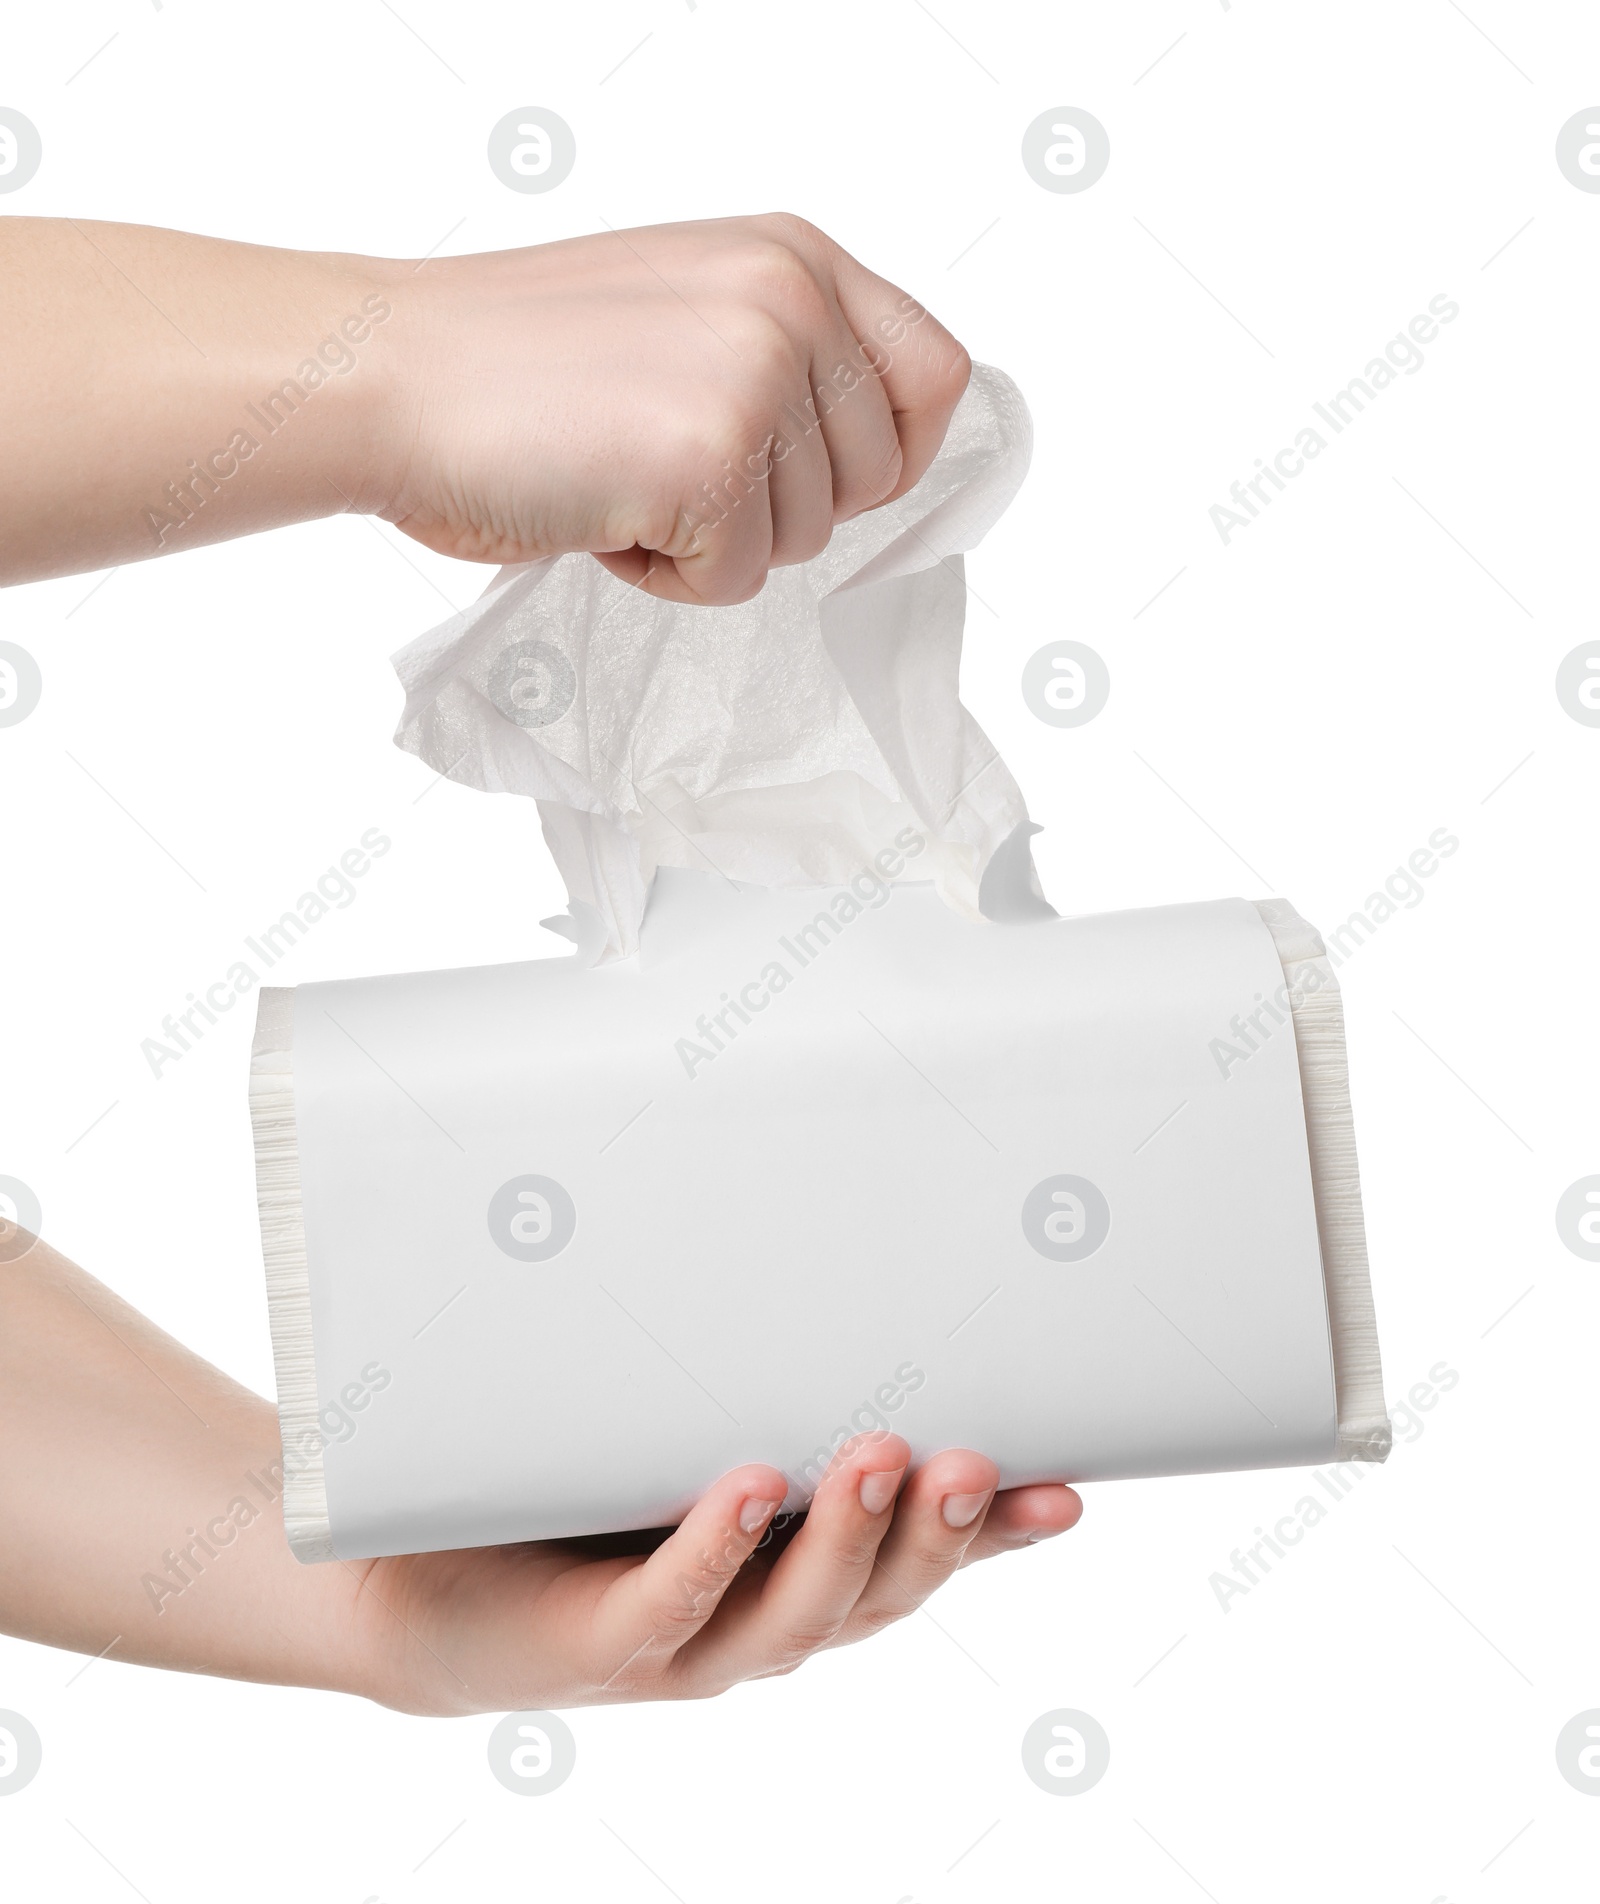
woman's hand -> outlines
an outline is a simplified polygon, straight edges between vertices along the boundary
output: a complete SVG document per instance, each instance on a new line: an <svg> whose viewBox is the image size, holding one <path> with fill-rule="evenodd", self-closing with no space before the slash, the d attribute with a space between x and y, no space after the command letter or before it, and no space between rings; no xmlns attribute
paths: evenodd
<svg viewBox="0 0 1600 1904"><path fill-rule="evenodd" d="M861 1640L914 1611L959 1567L1066 1530L1081 1514L1081 1500L1070 1488L1041 1485L995 1493L997 1470L987 1458L967 1451L943 1451L906 1479L909 1448L898 1435L872 1434L843 1448L791 1539L774 1525L787 1483L775 1468L749 1465L721 1478L677 1529L664 1536L542 1543L367 1562L355 1606L364 1691L385 1704L424 1713L545 1709L609 1702L709 1697L743 1680L787 1674L818 1650Z"/></svg>
<svg viewBox="0 0 1600 1904"><path fill-rule="evenodd" d="M773 1528L786 1483L777 1469L750 1465L722 1478L672 1533L512 1546L369 1561L301 1565L290 1552L272 1490L282 1482L275 1411L186 1349L45 1244L10 1253L0 1287L0 1593L0 1631L93 1655L237 1678L354 1692L408 1711L440 1715L711 1695L743 1679L790 1671L816 1649L860 1639L913 1610L959 1566L1074 1525L1082 1504L1070 1488L1040 1485L995 1494L995 1466L975 1453L944 1451L904 1481L909 1449L897 1435L869 1435L841 1451L799 1527Z"/></svg>
<svg viewBox="0 0 1600 1904"><path fill-rule="evenodd" d="M930 464L971 371L966 351L924 308L797 217L772 215L609 232L524 250L435 261L388 277L394 313L381 336L393 406L374 476L376 510L427 546L466 559L508 561L573 550L594 551L612 572L670 600L727 604L754 595L771 567L805 560L822 550L835 523L904 494Z"/></svg>
<svg viewBox="0 0 1600 1904"><path fill-rule="evenodd" d="M493 563L590 550L614 573L656 595L693 603L737 603L758 592L770 567L817 554L837 522L902 495L931 462L970 372L967 353L922 306L797 217L776 215L617 231L499 253L420 261L289 251L91 220L0 219L1 435L0 584L102 567L348 510L381 515L432 549Z"/></svg>

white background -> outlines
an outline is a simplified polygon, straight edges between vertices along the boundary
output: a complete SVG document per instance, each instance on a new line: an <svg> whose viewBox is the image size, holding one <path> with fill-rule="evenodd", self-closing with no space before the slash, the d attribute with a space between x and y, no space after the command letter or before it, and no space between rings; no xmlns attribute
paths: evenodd
<svg viewBox="0 0 1600 1904"><path fill-rule="evenodd" d="M652 0L590 8L364 0L312 7L84 0L12 22L0 95L41 129L44 165L3 210L156 223L270 243L420 256L707 214L794 208L918 296L1030 397L1039 443L1025 493L971 564L964 694L1028 793L1047 892L1064 911L1281 891L1324 928L1345 917L1441 825L1461 848L1342 968L1387 1389L1393 1403L1442 1360L1460 1375L1409 1442L1225 1613L1208 1578L1308 1490L1290 1471L1099 1487L1072 1536L969 1573L886 1637L709 1704L577 1711L578 1770L549 1798L513 1797L487 1771L489 1719L421 1721L334 1696L188 1679L0 1641L0 1705L28 1713L45 1738L45 1770L0 1809L0 1854L18 1895L183 1897L423 1900L471 1895L926 1900L1041 1893L1182 1900L1575 1898L1589 1893L1600 1807L1557 1775L1556 1731L1599 1698L1592 1351L1600 1274L1557 1241L1555 1199L1600 1163L1593 1088L1597 731L1567 717L1552 688L1559 658L1592 637L1599 203L1556 169L1556 129L1599 94L1600 18L1491 0L1291 8L1258 0L1066 11L948 0L793 5ZM535 923L563 903L530 807L440 784L389 744L400 698L386 656L487 580L370 522L340 520L5 595L0 632L38 656L45 699L0 745L7 911L0 1167L39 1190L51 1239L197 1350L265 1393L272 1385L245 1107L247 1009L153 1080L139 1044L374 825L395 847L277 971L282 982L560 953ZM1442 292L1461 314L1250 530L1223 547L1206 514ZM1091 1711L1111 1736L1111 1771L1081 1798L1046 1796L1021 1771L1023 1728L1059 1705ZM1094 645L1113 677L1107 711L1075 732L1037 722L1018 691L1026 658L1062 636ZM489 126L528 103L557 110L576 131L576 169L548 196L512 194L485 163ZM1022 129L1059 104L1085 107L1110 130L1110 169L1079 196L1042 191L1019 162Z"/></svg>

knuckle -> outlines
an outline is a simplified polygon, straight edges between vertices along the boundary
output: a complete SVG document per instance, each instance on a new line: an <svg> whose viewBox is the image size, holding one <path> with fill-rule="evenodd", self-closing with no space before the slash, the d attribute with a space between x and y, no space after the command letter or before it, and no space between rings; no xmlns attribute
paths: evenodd
<svg viewBox="0 0 1600 1904"><path fill-rule="evenodd" d="M904 466L904 458L902 446L897 438L892 438L881 450L876 462L868 466L866 480L876 495L880 496L893 489L900 479Z"/></svg>
<svg viewBox="0 0 1600 1904"><path fill-rule="evenodd" d="M647 1612L646 1625L651 1641L671 1644L699 1626L702 1618L699 1608L687 1600L667 1599L653 1603Z"/></svg>
<svg viewBox="0 0 1600 1904"><path fill-rule="evenodd" d="M958 1544L942 1546L920 1541L909 1555L905 1571L912 1578L924 1584L929 1591L940 1582L954 1569L963 1547Z"/></svg>
<svg viewBox="0 0 1600 1904"><path fill-rule="evenodd" d="M765 568L756 573L730 571L698 572L689 580L700 605L724 607L738 606L755 598L766 584Z"/></svg>
<svg viewBox="0 0 1600 1904"><path fill-rule="evenodd" d="M869 1607L857 1610L852 1622L863 1637L871 1636L902 1620L912 1609L911 1604L899 1605L884 1603L876 1603Z"/></svg>
<svg viewBox="0 0 1600 1904"><path fill-rule="evenodd" d="M657 1636L647 1630L645 1639L620 1663L604 1658L596 1662L593 1679L601 1692L615 1698L636 1699L660 1696L664 1673L669 1669L673 1655L671 1647L664 1647Z"/></svg>
<svg viewBox="0 0 1600 1904"><path fill-rule="evenodd" d="M803 244L813 244L827 241L821 229L802 215L788 211L776 211L765 215L763 223L786 234L792 239Z"/></svg>
<svg viewBox="0 0 1600 1904"><path fill-rule="evenodd" d="M973 361L967 349L952 337L948 361L943 374L946 382L953 387L957 395L965 391L972 375Z"/></svg>
<svg viewBox="0 0 1600 1904"><path fill-rule="evenodd" d="M748 1681L762 1681L774 1678L787 1677L794 1673L803 1662L800 1658L778 1662L770 1662L764 1665L750 1669L741 1677Z"/></svg>
<svg viewBox="0 0 1600 1904"><path fill-rule="evenodd" d="M774 393L781 395L798 383L809 361L809 354L801 349L789 324L759 305L742 309L730 325L743 373L752 385L752 400L765 411ZM792 308L792 299L785 298L785 307Z"/></svg>
<svg viewBox="0 0 1600 1904"><path fill-rule="evenodd" d="M735 1681L723 1675L701 1671L693 1674L674 1675L667 1683L667 1696L676 1702L700 1702L721 1696Z"/></svg>
<svg viewBox="0 0 1600 1904"><path fill-rule="evenodd" d="M806 562L821 552L829 541L832 527L831 512L831 498L826 498L826 506L820 508L807 505L803 512L793 511L787 512L775 536L772 557L773 566Z"/></svg>
<svg viewBox="0 0 1600 1904"><path fill-rule="evenodd" d="M850 512L871 507L885 499L898 484L904 467L903 451L898 439L891 434L887 441L875 445L863 458L847 468L836 499L836 507L842 511Z"/></svg>
<svg viewBox="0 0 1600 1904"><path fill-rule="evenodd" d="M757 481L765 476L776 433L773 426L773 406L757 388L724 390L706 403L703 456L709 459L709 468L702 466L695 471L701 481L711 478L720 489L728 487L728 477L743 477Z"/></svg>
<svg viewBox="0 0 1600 1904"><path fill-rule="evenodd" d="M792 1671L808 1657L828 1644L839 1632L841 1621L798 1621L780 1630L769 1649L776 1671Z"/></svg>
<svg viewBox="0 0 1600 1904"><path fill-rule="evenodd" d="M744 1555L729 1535L724 1545L703 1549L692 1564L684 1570L684 1578L689 1584L691 1593L702 1606L706 1600L720 1595L740 1570Z"/></svg>
<svg viewBox="0 0 1600 1904"><path fill-rule="evenodd" d="M829 541L830 527L824 524L804 532L786 532L775 546L773 553L773 566L787 566L804 564L820 554Z"/></svg>
<svg viewBox="0 0 1600 1904"><path fill-rule="evenodd" d="M712 1556L704 1556L683 1571L670 1589L651 1603L645 1616L652 1639L667 1641L682 1637L702 1624L731 1579L734 1569Z"/></svg>
<svg viewBox="0 0 1600 1904"><path fill-rule="evenodd" d="M840 1541L838 1551L840 1560L846 1568L864 1574L870 1573L876 1562L882 1537L882 1528L879 1524L869 1523L852 1531Z"/></svg>
<svg viewBox="0 0 1600 1904"><path fill-rule="evenodd" d="M765 579L767 548L759 539L741 535L736 500L712 491L685 503L677 512L671 530L662 539L649 545L678 565L680 575L698 596L721 603L731 599L746 600L759 591Z"/></svg>
<svg viewBox="0 0 1600 1904"><path fill-rule="evenodd" d="M786 242L784 236L750 236L737 248L732 260L735 280L756 296L805 296L808 286L814 293L815 283L809 267L792 242Z"/></svg>

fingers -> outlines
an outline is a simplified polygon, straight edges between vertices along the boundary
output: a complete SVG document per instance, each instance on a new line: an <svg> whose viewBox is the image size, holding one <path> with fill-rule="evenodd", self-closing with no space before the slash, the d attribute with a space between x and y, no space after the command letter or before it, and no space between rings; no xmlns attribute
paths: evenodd
<svg viewBox="0 0 1600 1904"><path fill-rule="evenodd" d="M971 375L971 359L961 343L914 298L868 269L819 231L813 236L825 253L838 308L874 368L889 407L901 454L901 469L889 490L877 500L890 502L910 489L931 464Z"/></svg>
<svg viewBox="0 0 1600 1904"><path fill-rule="evenodd" d="M909 1445L897 1435L872 1434L845 1445L813 1498L804 1524L760 1585L729 1600L716 1622L680 1651L670 1673L690 1692L711 1692L744 1679L791 1671L812 1653L831 1642L844 1626L872 1574L880 1544L891 1523L897 1491L909 1461Z"/></svg>
<svg viewBox="0 0 1600 1904"><path fill-rule="evenodd" d="M787 1481L775 1468L752 1464L722 1477L695 1506L677 1529L642 1563L619 1574L602 1596L594 1613L594 1678L599 1686L621 1698L658 1678L675 1654L705 1626L734 1578L761 1540L786 1491Z"/></svg>
<svg viewBox="0 0 1600 1904"><path fill-rule="evenodd" d="M981 1531L962 1557L962 1566L1005 1552L1014 1552L1074 1527L1083 1513L1083 1499L1069 1486L1041 1484L1003 1491L995 1496L982 1525Z"/></svg>
<svg viewBox="0 0 1600 1904"><path fill-rule="evenodd" d="M754 421L740 434L731 430L712 445L719 453L706 458L707 475L679 514L672 537L661 541L658 553L671 559L652 561L638 586L660 598L701 605L733 605L750 599L761 589L774 557L775 526L770 472L772 448L771 433Z"/></svg>
<svg viewBox="0 0 1600 1904"><path fill-rule="evenodd" d="M1067 1531L1081 1517L1082 1500L1069 1486L1038 1485L998 1492L995 1463L968 1450L948 1450L932 1458L902 1489L910 1448L898 1435L871 1434L845 1445L813 1499L803 1524L770 1570L747 1569L786 1494L787 1478L771 1466L751 1465L724 1476L649 1557L616 1573L594 1608L592 1680L600 1695L696 1697L716 1693L741 1680L790 1672L814 1651L863 1639L919 1607L958 1567Z"/></svg>
<svg viewBox="0 0 1600 1904"><path fill-rule="evenodd" d="M840 324L813 354L812 381L835 476L836 521L891 500L907 492L930 466L970 377L971 359L959 342L915 298L866 268L818 228L790 214L775 214L755 222L779 236L809 267Z"/></svg>
<svg viewBox="0 0 1600 1904"><path fill-rule="evenodd" d="M808 561L826 546L838 515L836 502L837 480L837 447L820 429L807 427L814 398L810 390L803 390L785 406L784 426L773 446L768 484L772 521L771 565L777 567ZM885 427L892 443L894 439L885 404Z"/></svg>
<svg viewBox="0 0 1600 1904"><path fill-rule="evenodd" d="M816 350L811 366L810 421L826 446L832 477L832 520L839 523L878 505L893 494L904 470L904 453L895 418L872 353L866 350L833 301L836 320L831 333Z"/></svg>
<svg viewBox="0 0 1600 1904"><path fill-rule="evenodd" d="M998 1480L998 1470L991 1460L967 1450L949 1450L932 1457L911 1479L899 1497L891 1529L880 1546L873 1572L833 1645L853 1643L914 1611L957 1569L972 1542L981 1535Z"/></svg>
<svg viewBox="0 0 1600 1904"><path fill-rule="evenodd" d="M758 592L770 567L807 560L823 548L835 524L906 493L931 464L971 372L965 349L916 300L862 266L817 229L786 215L730 222L705 282L690 282L716 321L705 320L719 346L714 387L705 397L709 433L675 481L680 498L670 519L640 533L640 547L597 556L618 578L659 598L703 605L739 604Z"/></svg>
<svg viewBox="0 0 1600 1904"><path fill-rule="evenodd" d="M713 501L704 492L683 512L678 535L659 550L637 546L620 552L594 552L595 559L620 580L660 599L705 606L733 605L750 599L764 584L768 569L808 561L825 547L834 525L833 480L826 443L814 428L807 430L804 408L791 403L787 437L777 433L739 459L740 470L755 473L725 478Z"/></svg>

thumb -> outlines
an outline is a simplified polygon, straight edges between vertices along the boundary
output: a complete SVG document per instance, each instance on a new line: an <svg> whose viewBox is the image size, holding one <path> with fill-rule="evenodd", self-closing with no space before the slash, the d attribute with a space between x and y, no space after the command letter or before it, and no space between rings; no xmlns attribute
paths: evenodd
<svg viewBox="0 0 1600 1904"><path fill-rule="evenodd" d="M738 1468L717 1481L670 1537L640 1565L619 1576L595 1607L596 1681L622 1698L632 1686L657 1678L682 1646L706 1625L728 1587L760 1543L787 1492L787 1480L775 1467L758 1464Z"/></svg>

